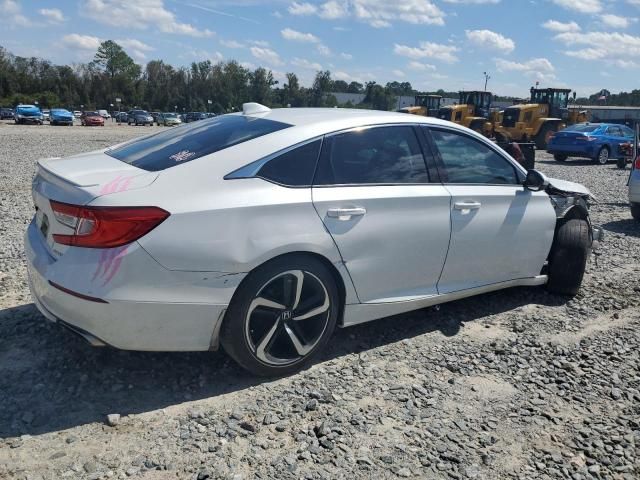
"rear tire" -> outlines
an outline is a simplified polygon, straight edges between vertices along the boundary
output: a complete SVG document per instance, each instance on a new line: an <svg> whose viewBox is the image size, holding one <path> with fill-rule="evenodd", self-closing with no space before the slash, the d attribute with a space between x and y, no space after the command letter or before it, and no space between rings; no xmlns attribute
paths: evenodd
<svg viewBox="0 0 640 480"><path fill-rule="evenodd" d="M559 162L564 162L567 160L568 156L564 154L554 154L554 160L558 161Z"/></svg>
<svg viewBox="0 0 640 480"><path fill-rule="evenodd" d="M245 278L235 293L225 316L220 334L221 343L225 351L241 366L253 374L263 376L278 376L287 375L306 367L326 344L334 331L340 308L340 297L333 275L321 261L309 256L296 254L277 258L256 269ZM304 317L311 312L318 312L313 315ZM265 305L266 300L272 304Z"/></svg>
<svg viewBox="0 0 640 480"><path fill-rule="evenodd" d="M640 203L631 203L630 208L632 217L637 221L640 221Z"/></svg>
<svg viewBox="0 0 640 480"><path fill-rule="evenodd" d="M604 146L602 147L601 147L596 156L594 159L595 163L602 165L606 165L608 163L609 159L609 151L608 147Z"/></svg>
<svg viewBox="0 0 640 480"><path fill-rule="evenodd" d="M549 257L549 277L547 288L549 292L561 295L574 296L578 291L582 283L587 261L591 253L591 240L589 224L585 219L570 219L562 223L557 227L554 240Z"/></svg>

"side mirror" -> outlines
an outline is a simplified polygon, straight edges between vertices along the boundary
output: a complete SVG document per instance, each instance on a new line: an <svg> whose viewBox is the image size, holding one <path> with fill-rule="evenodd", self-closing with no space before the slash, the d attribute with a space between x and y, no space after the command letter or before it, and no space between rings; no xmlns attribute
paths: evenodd
<svg viewBox="0 0 640 480"><path fill-rule="evenodd" d="M526 178L523 184L526 189L533 191L540 191L545 190L549 183L547 177L543 174L536 170L532 169L528 170Z"/></svg>

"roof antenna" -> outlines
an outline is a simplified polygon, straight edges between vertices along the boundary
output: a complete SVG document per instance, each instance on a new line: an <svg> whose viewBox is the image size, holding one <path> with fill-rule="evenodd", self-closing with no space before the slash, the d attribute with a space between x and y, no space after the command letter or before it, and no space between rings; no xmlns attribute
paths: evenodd
<svg viewBox="0 0 640 480"><path fill-rule="evenodd" d="M243 115L253 115L267 113L271 111L271 109L261 104L254 102L250 102L248 103L244 103L242 107L243 111Z"/></svg>

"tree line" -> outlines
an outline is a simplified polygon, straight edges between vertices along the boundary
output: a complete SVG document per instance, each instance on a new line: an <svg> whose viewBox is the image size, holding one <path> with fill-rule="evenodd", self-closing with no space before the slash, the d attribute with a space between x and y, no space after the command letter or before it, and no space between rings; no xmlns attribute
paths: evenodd
<svg viewBox="0 0 640 480"><path fill-rule="evenodd" d="M392 82L382 85L372 82L363 83L333 79L330 71L318 71L311 87L302 87L295 73L286 73L282 83L275 79L271 71L261 67L251 70L234 61L214 63L208 60L192 63L187 67L175 67L161 60L150 60L144 67L135 63L122 47L111 39L101 43L91 62L71 65L55 65L44 59L15 56L0 45L0 105L5 106L36 102L43 107L62 107L77 109L84 105L85 109L112 108L128 109L135 106L149 110L178 111L208 111L223 113L238 110L244 102L253 101L273 107L332 107L337 105L336 92L365 94L361 103L344 106L390 110L397 108L397 96L421 93L434 93L447 97L457 98L457 92L417 92L409 82ZM611 95L607 100L608 104L640 106L640 89ZM577 101L583 104L597 104L600 93ZM123 102L118 106L116 98Z"/></svg>

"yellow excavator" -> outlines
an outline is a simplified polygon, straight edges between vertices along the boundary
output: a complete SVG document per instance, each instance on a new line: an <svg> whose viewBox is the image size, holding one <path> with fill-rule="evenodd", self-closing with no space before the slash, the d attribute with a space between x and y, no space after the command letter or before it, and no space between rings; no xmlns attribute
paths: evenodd
<svg viewBox="0 0 640 480"><path fill-rule="evenodd" d="M442 100L442 96L430 94L421 94L415 96L414 106L404 107L398 110L398 112L424 116L437 117Z"/></svg>
<svg viewBox="0 0 640 480"><path fill-rule="evenodd" d="M529 103L518 104L505 108L502 114L502 119L493 125L494 134L498 141L534 142L537 149L546 149L547 144L555 132L565 128L568 123L580 123L588 120L588 113L584 111L569 114L568 104L570 89L550 88L541 89L532 87L530 91L531 95Z"/></svg>
<svg viewBox="0 0 640 480"><path fill-rule="evenodd" d="M492 93L484 91L459 91L459 104L441 107L438 113L438 118L460 124L486 136L491 137L493 125L489 120L493 96Z"/></svg>

